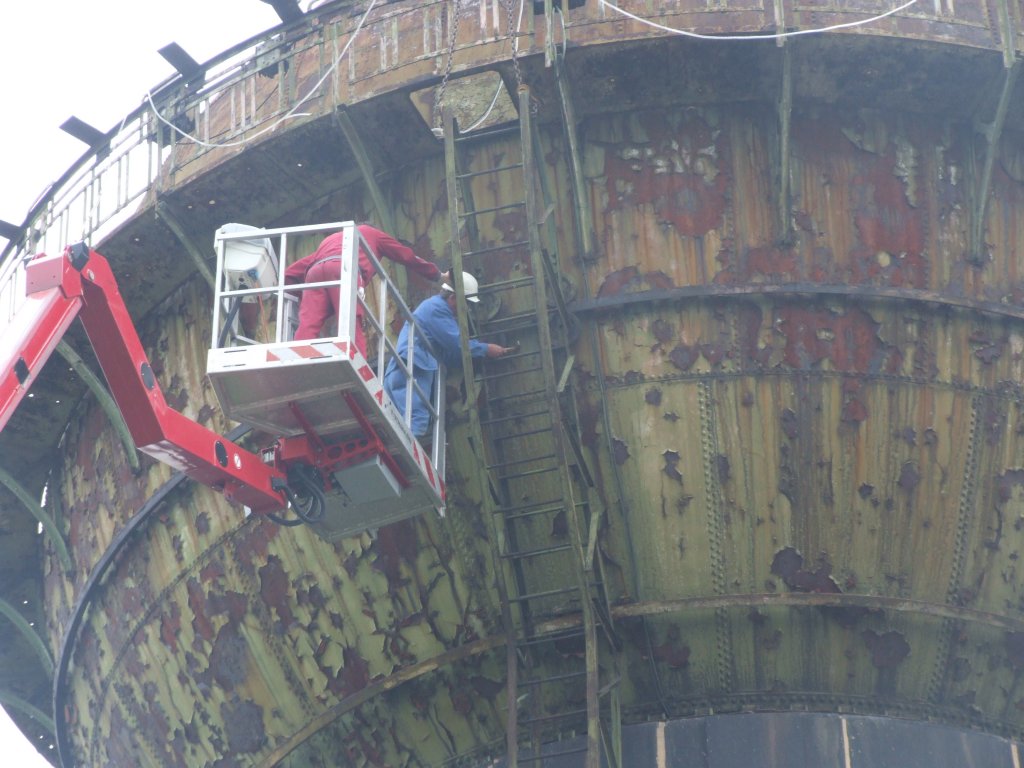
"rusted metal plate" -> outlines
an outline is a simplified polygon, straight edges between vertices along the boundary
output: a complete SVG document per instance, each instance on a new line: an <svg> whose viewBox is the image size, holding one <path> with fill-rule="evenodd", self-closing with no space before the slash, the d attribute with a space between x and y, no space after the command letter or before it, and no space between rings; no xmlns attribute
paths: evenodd
<svg viewBox="0 0 1024 768"><path fill-rule="evenodd" d="M995 3L927 3L866 29L793 43L794 105L789 140L792 242L778 232L780 50L773 44L682 43L593 3L569 13L569 69L578 88L587 201L597 228L597 259L584 264L575 258L574 212L556 88L538 56L543 38L522 39L523 71L537 86L543 161L554 187L564 278L587 309L573 377L582 442L608 515L597 536L606 588L621 617L626 719L759 707L836 709L937 718L1017 735L1024 732L1022 693L1009 684L1023 665L1018 568L1024 480L1020 300L1023 191L1017 96L995 160L982 257L967 251L983 153L973 121L991 121L1004 75ZM153 463L133 474L109 425L92 402L21 423L19 441L37 424L40 449L22 456L5 434L3 461L41 489L28 456L54 455L75 571L65 575L48 552L17 567L18 578L42 571L49 644L58 652L74 617L59 713L75 760L98 765L438 764L501 752L507 693L490 520L480 519L477 448L466 439L466 407L452 382L450 517L402 524L331 545L310 534L252 521L205 489L176 489L135 537L121 547L117 536L170 476ZM367 26L368 41L308 109L314 113L235 153L176 148L160 198L173 205L200 247L227 219L262 225L366 216L373 209L329 112L343 101L373 149L401 231L423 255L449 253L441 150L404 92L435 84L445 71L449 21L444 4L397 3ZM224 432L202 372L208 340L207 293L169 229L147 208L107 241L170 405ZM740 33L774 30L774 2L679 2L643 14L671 25ZM498 61L511 84L505 8L463 8L452 62L455 75ZM268 79L256 95L311 86L333 60L351 23L334 17L331 42L306 47L280 84ZM889 3L780 3L786 26L823 26L886 10ZM559 522L526 526L521 548L562 543L568 532ZM494 246L522 239L528 222L506 215L482 236ZM499 253L483 278L521 277L528 266ZM483 167L515 152L508 140L492 139L475 150ZM480 180L472 189L481 206L521 191ZM549 673L579 659L582 649L567 643L543 661ZM567 578L551 565L526 571L527 590ZM113 546L119 547L107 579L84 589ZM31 540L32 518L10 508L20 541ZM737 604L681 607L685 600L739 598ZM783 605L741 600L764 593L794 598ZM36 672L31 695L44 697L50 683ZM804 595L834 597L831 604L798 604ZM523 483L518 493L544 495L544 485ZM228 115L212 115L212 132L226 130Z"/></svg>

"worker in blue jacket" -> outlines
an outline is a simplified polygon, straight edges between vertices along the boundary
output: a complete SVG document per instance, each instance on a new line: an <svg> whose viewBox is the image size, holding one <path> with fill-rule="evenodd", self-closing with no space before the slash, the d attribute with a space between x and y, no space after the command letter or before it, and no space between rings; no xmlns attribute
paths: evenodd
<svg viewBox="0 0 1024 768"><path fill-rule="evenodd" d="M423 301L412 314L419 333L426 336L446 367L461 367L460 337L454 289L446 282L439 293ZM413 375L420 389L429 397L432 393L439 363L416 338L413 354ZM407 378L393 357L387 363L383 380L385 390L403 417L405 411ZM412 395L412 408L411 425L413 434L417 437L427 436L430 425L430 413L428 405L414 387ZM472 357L498 358L512 352L514 348L470 339L469 346ZM477 280L470 274L463 271L463 284L468 302L479 302ZM399 334L396 349L404 356L408 347L409 326L406 322Z"/></svg>

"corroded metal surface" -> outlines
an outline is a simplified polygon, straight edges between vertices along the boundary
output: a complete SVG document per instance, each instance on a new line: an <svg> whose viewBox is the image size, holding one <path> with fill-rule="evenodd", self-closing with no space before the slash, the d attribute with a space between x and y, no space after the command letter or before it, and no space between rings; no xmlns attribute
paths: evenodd
<svg viewBox="0 0 1024 768"><path fill-rule="evenodd" d="M781 51L772 43L726 44L675 40L592 2L569 13L566 67L576 92L584 186L596 236L593 258L578 260L570 175L551 70L542 66L543 32L521 38L523 77L533 85L567 291L582 313L571 379L583 449L607 514L596 544L622 645L622 702L626 720L756 708L839 710L942 719L1017 737L1024 733L1024 633L1018 560L1024 542L1023 277L1016 257L1024 242L1020 85L1012 93L988 191L977 188L988 145L975 122L991 123L1005 76L1003 48L1019 45L1020 3L1011 3L1008 29L990 2L930 3L857 31L787 43L793 60L793 106L788 137L790 234L779 231ZM43 544L4 580L5 594L42 584L48 644L67 661L55 705L71 765L436 765L503 751L505 661L488 521L470 478L478 462L455 381L450 382L450 511L328 546L310 533L247 519L211 492L184 485L171 492L132 539L117 536L170 476L146 459L136 474L98 405L50 371L37 393L70 398L74 410L28 409L3 437L3 463L37 490L46 479L40 455L57 459L52 487L76 567L66 574ZM398 232L429 258L448 252L445 180L440 148L406 93L438 82L446 67L447 5L392 3L371 19L367 40L322 100L305 105L310 114L239 152L202 153L182 142L166 164L159 198L201 245L227 219L259 224L366 217L373 209L343 135L328 115L341 101L372 151ZM148 214L151 201L105 243L170 403L194 418L226 432L203 379L209 294L168 226ZM670 25L744 34L785 27L820 27L884 10L882 3L687 3L660 4L656 18ZM513 82L504 8L464 7L452 69L455 75L494 63ZM333 58L353 20L324 14L327 41L303 47L279 85L301 93ZM48 682L26 653L4 657L4 677L29 700L44 700ZM29 514L5 499L1 514L24 550L35 550ZM506 216L483 238L497 245L522 240L525 222ZM988 195L982 251L972 250L969 236L980 193ZM565 540L563 528L536 526L521 548ZM515 276L524 266L498 257L486 279ZM490 164L511 149L495 138L481 147ZM98 584L88 577L105 557L111 569ZM481 206L504 191L480 187ZM571 659L583 650L568 643L558 651Z"/></svg>

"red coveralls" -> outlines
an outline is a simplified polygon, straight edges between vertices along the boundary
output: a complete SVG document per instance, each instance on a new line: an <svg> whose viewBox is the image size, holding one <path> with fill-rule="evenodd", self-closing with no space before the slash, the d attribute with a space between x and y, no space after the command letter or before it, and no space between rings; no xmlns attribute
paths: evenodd
<svg viewBox="0 0 1024 768"><path fill-rule="evenodd" d="M343 231L326 236L315 252L290 265L285 272L285 285L336 280L340 279ZM436 265L419 257L409 248L386 233L364 223L356 228L380 261L385 258L403 264L409 269L429 280L438 280L442 272ZM294 340L318 338L324 323L338 312L339 292L337 287L323 287L302 290L299 311L299 323ZM361 245L359 251L359 286L364 287L375 274L372 263ZM362 327L363 309L361 303L357 305L355 343L362 355L366 357L366 338Z"/></svg>

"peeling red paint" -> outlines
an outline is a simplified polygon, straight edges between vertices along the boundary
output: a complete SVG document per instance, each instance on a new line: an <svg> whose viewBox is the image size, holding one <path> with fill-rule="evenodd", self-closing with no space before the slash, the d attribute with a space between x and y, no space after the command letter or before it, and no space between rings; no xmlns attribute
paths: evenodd
<svg viewBox="0 0 1024 768"><path fill-rule="evenodd" d="M662 319L658 318L651 323L651 330L654 337L659 344L666 344L675 338L676 332L672 324Z"/></svg>
<svg viewBox="0 0 1024 768"><path fill-rule="evenodd" d="M181 612L178 603L170 603L169 612L164 612L161 617L160 634L162 642L170 649L172 653L177 653L178 649L178 641L177 639L181 629Z"/></svg>
<svg viewBox="0 0 1024 768"><path fill-rule="evenodd" d="M898 486L906 492L912 492L916 487L920 481L920 476L916 466L911 462L905 462L901 467L900 473L898 481Z"/></svg>
<svg viewBox="0 0 1024 768"><path fill-rule="evenodd" d="M259 569L260 589L260 596L267 605L274 610L282 624L286 628L291 626L294 620L294 616L291 610L291 594L288 576L283 567L280 559L275 556L271 556L265 565Z"/></svg>
<svg viewBox="0 0 1024 768"><path fill-rule="evenodd" d="M1020 469L1010 469L996 476L996 487L1000 504L1004 504L1012 499L1016 493L1018 495L1024 495L1024 468Z"/></svg>
<svg viewBox="0 0 1024 768"><path fill-rule="evenodd" d="M720 366L723 361L729 356L728 350L721 344L699 344L700 352L712 368L716 368Z"/></svg>
<svg viewBox="0 0 1024 768"><path fill-rule="evenodd" d="M872 630L865 630L861 635L871 655L871 662L876 668L883 669L894 668L903 662L910 652L910 647L903 635L895 631L890 631L880 635Z"/></svg>
<svg viewBox="0 0 1024 768"><path fill-rule="evenodd" d="M630 266L613 272L606 276L598 290L597 297L602 298L622 294L641 293L651 291L667 290L676 287L670 277L661 271L653 271L641 274L635 266Z"/></svg>
<svg viewBox="0 0 1024 768"><path fill-rule="evenodd" d="M786 339L784 362L791 367L801 369L814 367L828 359L835 369L843 372L874 373L884 370L893 351L878 336L879 324L860 308L852 308L841 314L827 310L786 305L779 308L777 327Z"/></svg>
<svg viewBox="0 0 1024 768"><path fill-rule="evenodd" d="M207 610L205 594L200 583L194 579L189 579L187 583L188 604L192 614L192 625L197 644L199 640L212 641L215 633L212 622L207 615Z"/></svg>
<svg viewBox="0 0 1024 768"><path fill-rule="evenodd" d="M258 752L264 745L267 738L263 723L263 708L251 700L241 701L234 701L221 703L220 711L224 724L224 733L228 743L228 748L231 754L250 754Z"/></svg>
<svg viewBox="0 0 1024 768"><path fill-rule="evenodd" d="M714 277L713 282L717 284L744 284L762 282L775 283L798 276L799 263L796 253L791 249L774 246L762 246L745 249L739 258L727 251L720 256L724 267Z"/></svg>
<svg viewBox="0 0 1024 768"><path fill-rule="evenodd" d="M685 668L688 664L691 653L690 647L680 641L680 631L675 624L668 626L665 643L652 647L652 655L655 660L664 664L673 669Z"/></svg>
<svg viewBox="0 0 1024 768"><path fill-rule="evenodd" d="M403 521L380 528L374 548L377 554L373 564L374 568L384 573L389 584L389 589L397 589L408 582L408 577L402 575L402 562L407 563L411 568L415 564L419 546L414 521Z"/></svg>
<svg viewBox="0 0 1024 768"><path fill-rule="evenodd" d="M831 576L831 566L826 562L822 562L815 570L805 570L803 556L791 547L786 547L776 553L770 569L771 573L779 575L788 586L796 591L820 593L838 593L842 591Z"/></svg>
<svg viewBox="0 0 1024 768"><path fill-rule="evenodd" d="M247 640L241 634L235 622L230 622L222 627L218 632L209 657L209 669L213 678L220 687L230 691L244 684L248 676L251 657Z"/></svg>
<svg viewBox="0 0 1024 768"><path fill-rule="evenodd" d="M332 691L341 696L346 696L364 689L370 683L369 666L368 662L353 649L346 647L343 651L343 665L329 687Z"/></svg>
<svg viewBox="0 0 1024 768"><path fill-rule="evenodd" d="M692 367L699 357L699 351L696 346L679 343L669 354L669 359L675 367L682 371L687 371Z"/></svg>
<svg viewBox="0 0 1024 768"><path fill-rule="evenodd" d="M727 166L727 150L724 134L718 134L695 113L686 113L678 126L673 126L665 112L652 112L639 115L647 138L643 141L606 147L604 172L609 211L650 205L660 220L671 223L681 235L701 237L721 225L727 205L728 176L721 169Z"/></svg>

